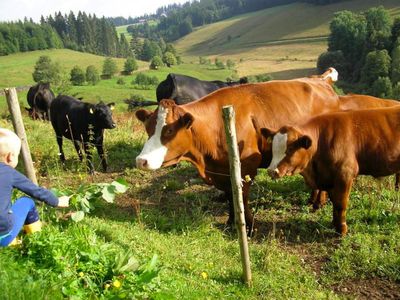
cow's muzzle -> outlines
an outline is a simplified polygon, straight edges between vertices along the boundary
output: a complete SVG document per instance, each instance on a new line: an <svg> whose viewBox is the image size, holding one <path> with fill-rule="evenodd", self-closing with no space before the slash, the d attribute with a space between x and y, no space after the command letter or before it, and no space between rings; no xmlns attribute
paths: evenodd
<svg viewBox="0 0 400 300"><path fill-rule="evenodd" d="M137 157L136 160L136 167L143 170L148 170L149 168L149 167L147 159L145 159Z"/></svg>
<svg viewBox="0 0 400 300"><path fill-rule="evenodd" d="M271 178L276 179L280 178L281 177L282 177L278 168L274 168L276 169L268 169L268 174Z"/></svg>

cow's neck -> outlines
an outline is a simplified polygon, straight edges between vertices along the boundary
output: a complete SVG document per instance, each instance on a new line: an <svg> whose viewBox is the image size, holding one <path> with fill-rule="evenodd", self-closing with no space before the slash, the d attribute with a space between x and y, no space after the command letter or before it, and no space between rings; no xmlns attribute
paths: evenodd
<svg viewBox="0 0 400 300"><path fill-rule="evenodd" d="M211 183L211 177L212 177L208 171L210 162L214 167L224 168L225 166L220 165L220 161L226 161L226 159L222 159L226 156L226 148L223 144L225 140L223 136L224 132L221 113L215 105L210 105L202 106L197 106L189 111L195 118L195 119L191 128L192 134L192 146L188 153L185 154L185 160L189 161L195 165L199 172L201 177L207 182ZM221 116L220 119L210 120L210 116ZM229 174L229 165L227 171Z"/></svg>

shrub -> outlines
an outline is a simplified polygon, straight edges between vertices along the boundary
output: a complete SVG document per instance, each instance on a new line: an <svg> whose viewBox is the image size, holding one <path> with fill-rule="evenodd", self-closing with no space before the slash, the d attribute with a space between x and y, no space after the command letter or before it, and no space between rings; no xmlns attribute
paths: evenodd
<svg viewBox="0 0 400 300"><path fill-rule="evenodd" d="M151 61L150 65L150 69L152 69L156 70L160 67L163 66L163 62L161 58L162 57L156 56L155 55Z"/></svg>
<svg viewBox="0 0 400 300"><path fill-rule="evenodd" d="M129 57L125 62L124 66L124 70L125 74L130 74L134 71L138 69L138 66L136 61L135 58L131 57Z"/></svg>
<svg viewBox="0 0 400 300"><path fill-rule="evenodd" d="M124 79L123 78L119 78L117 81L117 84L122 85L126 84L125 83Z"/></svg>
<svg viewBox="0 0 400 300"><path fill-rule="evenodd" d="M99 72L98 71L94 65L91 65L87 67L86 72L86 78L87 82L93 85L96 85L100 80Z"/></svg>
<svg viewBox="0 0 400 300"><path fill-rule="evenodd" d="M166 52L163 57L163 61L169 68L171 65L175 65L177 64L177 60L174 54L170 52Z"/></svg>
<svg viewBox="0 0 400 300"><path fill-rule="evenodd" d="M223 62L217 58L215 60L215 66L219 69L225 69L225 66Z"/></svg>
<svg viewBox="0 0 400 300"><path fill-rule="evenodd" d="M149 76L144 73L139 73L132 82L132 84L136 86L139 89L151 89L153 86L158 85L159 81L157 77L155 76Z"/></svg>
<svg viewBox="0 0 400 300"><path fill-rule="evenodd" d="M226 63L227 68L229 69L233 69L235 66L235 64L233 60L229 59L228 59Z"/></svg>
<svg viewBox="0 0 400 300"><path fill-rule="evenodd" d="M70 80L72 84L76 86L80 86L83 85L86 80L84 71L78 66L74 66L71 70L70 75Z"/></svg>
<svg viewBox="0 0 400 300"><path fill-rule="evenodd" d="M61 75L61 69L58 63L54 63L52 62L50 57L48 56L40 56L34 67L34 71L32 74L33 78L35 82L47 83L51 83L55 84L56 82L60 81Z"/></svg>
<svg viewBox="0 0 400 300"><path fill-rule="evenodd" d="M108 57L108 58L105 59L103 65L103 75L107 78L112 78L113 76L117 71L117 66L115 62L115 61Z"/></svg>
<svg viewBox="0 0 400 300"><path fill-rule="evenodd" d="M265 74L252 75L248 76L247 75L247 79L249 83L264 82L269 81L273 79L271 75L265 73Z"/></svg>

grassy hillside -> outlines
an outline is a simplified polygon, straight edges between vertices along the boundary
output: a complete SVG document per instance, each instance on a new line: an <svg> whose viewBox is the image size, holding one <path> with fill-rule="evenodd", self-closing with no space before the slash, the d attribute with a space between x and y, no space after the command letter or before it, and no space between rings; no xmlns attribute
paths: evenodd
<svg viewBox="0 0 400 300"><path fill-rule="evenodd" d="M63 68L69 72L76 64L85 70L88 65L95 65L101 73L103 62L105 57L92 54L79 52L66 49L54 49L52 50L47 50L19 53L6 56L0 56L0 88L15 86L29 85L33 83L32 74L34 66L39 57L45 55L49 56L54 62L59 62L62 68ZM125 59L114 58L117 64L119 70L122 70ZM140 67L147 66L147 63L142 62L138 62Z"/></svg>
<svg viewBox="0 0 400 300"><path fill-rule="evenodd" d="M186 59L197 60L198 56L219 57L223 59L231 58L237 62L240 75L263 73L271 73L276 78L289 78L312 73L319 54L326 50L326 38L329 33L329 23L335 12L341 10L362 11L374 6L382 5L389 10L392 16L400 16L400 3L396 0L353 0L322 6L318 6L305 3L297 3L281 6L243 15L199 28L176 43L176 47Z"/></svg>
<svg viewBox="0 0 400 300"><path fill-rule="evenodd" d="M108 80L102 80L96 85L72 86L68 93L71 94L78 94L87 101L96 101L101 100L117 102L117 108L122 110L126 109L126 105L121 101L134 94L138 94L142 95L148 99L156 99L154 88L150 90L142 90L136 89L131 83L138 72L145 72L151 76L156 76L160 81L164 80L169 73L179 73L184 74L205 80L224 80L228 77L232 76L232 70L218 70L210 66L201 66L189 64L185 64L174 66L170 68L164 67L156 71L148 69L148 62L138 61L139 66L139 70L128 76L117 76ZM14 54L7 56L0 56L0 90L7 87L26 86L33 85L32 73L37 59L42 55L48 55L54 61L58 61L65 71L69 72L73 66L78 65L84 69L89 65L94 64L101 73L104 57L65 49L48 50ZM24 107L26 103L26 90L19 93L19 100ZM119 71L122 71L125 59L119 59L115 58ZM118 79L123 79L125 85L117 84ZM4 96L0 96L0 101L5 101Z"/></svg>

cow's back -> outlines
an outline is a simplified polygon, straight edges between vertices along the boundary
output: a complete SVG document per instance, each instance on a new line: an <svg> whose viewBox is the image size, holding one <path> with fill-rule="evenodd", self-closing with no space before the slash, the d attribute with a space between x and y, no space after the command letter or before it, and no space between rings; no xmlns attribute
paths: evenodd
<svg viewBox="0 0 400 300"><path fill-rule="evenodd" d="M385 107L389 107L400 104L397 100L385 99L378 98L371 96L365 95L351 94L344 96L339 96L339 101L340 109L343 110L365 109L369 109Z"/></svg>
<svg viewBox="0 0 400 300"><path fill-rule="evenodd" d="M369 109L332 113L319 116L313 118L302 126L301 130L305 133L319 131L319 137L317 157L320 161L341 161L352 165L357 164L358 174L371 175L377 177L390 175L400 170L400 106L385 108Z"/></svg>
<svg viewBox="0 0 400 300"><path fill-rule="evenodd" d="M59 133L63 133L71 128L74 133L78 134L87 131L88 123L88 118L85 105L86 104L72 97L64 95L58 95L52 102L50 108L50 115L52 124L54 129Z"/></svg>

